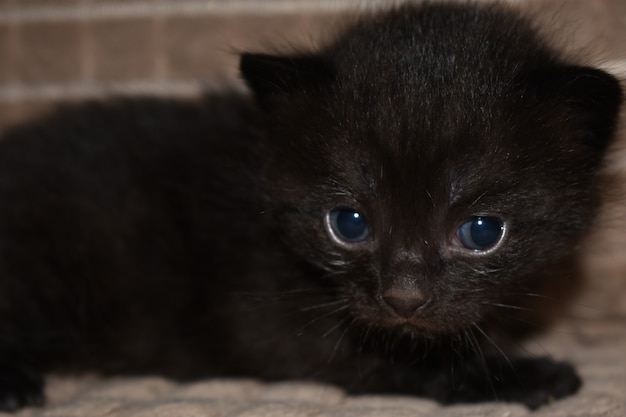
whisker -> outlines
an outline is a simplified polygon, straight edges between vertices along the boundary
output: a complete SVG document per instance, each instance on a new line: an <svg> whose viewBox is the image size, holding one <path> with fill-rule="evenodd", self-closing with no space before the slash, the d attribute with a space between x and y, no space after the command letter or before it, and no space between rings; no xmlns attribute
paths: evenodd
<svg viewBox="0 0 626 417"><path fill-rule="evenodd" d="M514 305L510 304L496 303L488 302L484 302L481 304L508 309L523 311L533 311L532 309Z"/></svg>
<svg viewBox="0 0 626 417"><path fill-rule="evenodd" d="M454 338L453 349L454 352L459 359L464 359L468 348L467 331L465 328L462 333L457 333Z"/></svg>
<svg viewBox="0 0 626 417"><path fill-rule="evenodd" d="M328 360L329 364L333 359L335 355L338 350L341 343L343 339L348 332L356 322L357 319L354 316L346 326L334 345L333 350ZM346 321L347 320L343 320L342 323Z"/></svg>
<svg viewBox="0 0 626 417"><path fill-rule="evenodd" d="M372 329L370 326L366 326L364 330L364 331L361 332L361 336L359 339L359 351L358 349L359 354L363 353L365 348L366 343Z"/></svg>
<svg viewBox="0 0 626 417"><path fill-rule="evenodd" d="M478 340L472 329L472 327L475 327L483 333L476 323L472 323L473 326L468 328L472 343L476 352L478 353L483 372L491 390L495 400L497 401L499 398L492 381L492 376L490 373L486 358Z"/></svg>
<svg viewBox="0 0 626 417"><path fill-rule="evenodd" d="M529 327L541 329L542 325L538 323L525 319L519 317L511 316L506 316L506 319L529 326Z"/></svg>
<svg viewBox="0 0 626 417"><path fill-rule="evenodd" d="M326 303L318 304L306 307L299 308L301 312L304 312L314 310L326 307L331 307L339 304L343 304L347 302L349 300L346 298L342 298L337 300Z"/></svg>
<svg viewBox="0 0 626 417"><path fill-rule="evenodd" d="M552 354L547 347L538 340L533 340L532 343L538 346L539 350L541 350L546 357L552 358L553 356ZM532 358L536 358L537 354L534 353L521 343L516 343L516 344L521 351L526 355Z"/></svg>
<svg viewBox="0 0 626 417"><path fill-rule="evenodd" d="M266 299L273 298L277 300L303 295L320 295L333 296L333 289L308 288L304 288L302 289L297 289L281 291L260 291L238 292L232 292L230 295L260 299Z"/></svg>
<svg viewBox="0 0 626 417"><path fill-rule="evenodd" d="M304 331L305 330L314 324L326 318L345 310L351 307L348 303L345 305L337 308L315 318L311 320L301 327L295 332L298 336L302 335Z"/></svg>
<svg viewBox="0 0 626 417"><path fill-rule="evenodd" d="M549 297L544 294L534 293L525 293L522 292L518 293L507 293L504 295L511 296L523 296L537 298L548 299L548 300L552 298L553 297Z"/></svg>
<svg viewBox="0 0 626 417"><path fill-rule="evenodd" d="M502 350L498 344L489 337L477 323L472 323L472 326L477 329L488 342L498 351L508 364L511 369L516 376L517 378L517 374L516 370L507 354Z"/></svg>
<svg viewBox="0 0 626 417"><path fill-rule="evenodd" d="M278 308L282 310L287 314L293 314L294 312L312 310L326 306L332 306L341 302L345 302L344 297L338 302L336 292L326 290L322 291L318 289L312 291L307 289L292 290L279 292L250 292L232 293L237 296L236 300L242 300L245 304L245 309L250 312L259 311L269 308ZM294 305L294 301L301 305L312 304L314 298L318 304L314 304L308 307L300 308ZM290 313L282 306L291 306L293 311Z"/></svg>
<svg viewBox="0 0 626 417"><path fill-rule="evenodd" d="M590 310L594 312L602 312L605 310L599 307L575 301L571 301L566 299L561 299L543 294L533 293L507 293L506 296L522 297L526 297L540 299L564 305L579 307Z"/></svg>
<svg viewBox="0 0 626 417"><path fill-rule="evenodd" d="M327 337L343 325L346 321L350 320L350 317L344 317L344 318L338 321L337 323L324 333L322 334L321 338L323 339Z"/></svg>

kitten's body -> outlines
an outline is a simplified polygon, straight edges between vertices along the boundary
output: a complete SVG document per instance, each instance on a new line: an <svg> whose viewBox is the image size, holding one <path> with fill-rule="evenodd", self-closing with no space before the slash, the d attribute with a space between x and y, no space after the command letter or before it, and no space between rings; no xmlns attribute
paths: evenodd
<svg viewBox="0 0 626 417"><path fill-rule="evenodd" d="M40 387L31 372L95 369L107 373L160 373L181 379L218 375L317 379L339 384L352 391L414 393L449 402L496 398L521 401L532 407L575 391L580 382L569 366L546 361L514 361L499 370L498 381L489 381L490 363L482 354L524 334L540 321L529 309L556 283L566 289L571 284L548 273L567 256L585 230L597 206L595 174L611 137L620 99L618 82L600 71L568 65L541 44L525 22L495 7L428 6L403 9L359 23L321 53L279 57L243 55L241 69L257 100L231 94L211 95L195 104L147 100L122 100L74 108L11 132L0 147L0 370L10 377L0 380L0 402L7 408L37 401ZM501 219L505 231L499 242L478 252L459 247L458 227L476 216ZM354 209L365 216L370 234L351 243L333 235L332 212L339 208ZM450 376L452 362L463 365Z"/></svg>

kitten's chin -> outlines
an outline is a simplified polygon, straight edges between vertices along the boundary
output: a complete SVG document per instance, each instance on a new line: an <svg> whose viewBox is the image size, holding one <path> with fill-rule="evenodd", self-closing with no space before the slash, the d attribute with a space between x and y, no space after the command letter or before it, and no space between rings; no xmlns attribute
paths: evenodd
<svg viewBox="0 0 626 417"><path fill-rule="evenodd" d="M451 329L439 323L413 317L409 318L397 317L388 317L381 322L382 326L404 335L415 336L415 337L420 336L444 334L455 332L457 329Z"/></svg>

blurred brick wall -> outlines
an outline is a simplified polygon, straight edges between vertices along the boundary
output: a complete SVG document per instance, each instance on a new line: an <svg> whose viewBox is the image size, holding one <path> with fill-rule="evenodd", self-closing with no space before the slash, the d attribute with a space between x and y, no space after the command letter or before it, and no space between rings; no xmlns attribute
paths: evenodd
<svg viewBox="0 0 626 417"><path fill-rule="evenodd" d="M334 20L336 14L326 8L302 12L296 7L254 7L255 2L198 1L174 0L167 2L128 0L118 2L95 0L0 0L0 129L50 107L61 99L79 99L107 93L185 95L193 94L204 85L214 85L236 78L237 51L248 49L264 50L270 45L311 45L312 35Z"/></svg>

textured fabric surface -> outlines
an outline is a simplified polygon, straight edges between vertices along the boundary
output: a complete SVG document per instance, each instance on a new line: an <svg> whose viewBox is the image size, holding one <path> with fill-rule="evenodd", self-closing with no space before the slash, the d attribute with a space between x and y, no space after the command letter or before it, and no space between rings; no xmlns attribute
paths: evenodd
<svg viewBox="0 0 626 417"><path fill-rule="evenodd" d="M236 82L236 51L246 49L273 50L292 45L308 46L331 35L345 13L359 7L377 7L382 1L242 0L0 0L0 129L22 122L54 107L60 101L106 96L111 93L185 96L196 95L202 88ZM430 401L403 397L347 396L335 387L299 383L263 384L252 380L238 381L212 380L182 385L156 377L109 379L87 376L69 378L51 376L48 385L49 404L46 408L23 410L19 416L213 416L217 417L402 416L452 416L516 417L530 414L520 406L494 403L443 407ZM550 355L575 362L586 383L579 394L541 409L534 416L626 416L626 254L626 123L622 123L620 138L610 157L608 171L622 180L618 181L587 245L581 251L585 259L588 288L570 317L543 339L529 342L527 349L537 355ZM563 45L626 79L626 0L518 0L522 7L534 12Z"/></svg>

